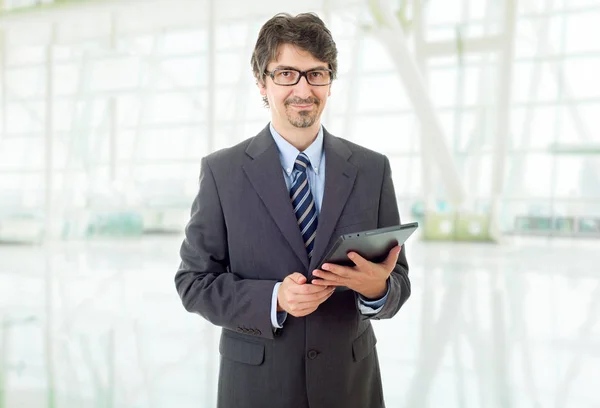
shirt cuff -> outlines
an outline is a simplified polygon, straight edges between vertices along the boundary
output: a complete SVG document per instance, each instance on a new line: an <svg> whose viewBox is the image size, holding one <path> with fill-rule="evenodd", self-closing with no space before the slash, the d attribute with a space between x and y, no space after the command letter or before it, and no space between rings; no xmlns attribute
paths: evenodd
<svg viewBox="0 0 600 408"><path fill-rule="evenodd" d="M387 289L385 295L381 299L375 300L368 300L362 296L363 295L358 294L358 307L360 312L364 315L373 315L379 312L384 306L388 296L389 292L389 282L386 282Z"/></svg>
<svg viewBox="0 0 600 408"><path fill-rule="evenodd" d="M274 287L272 296L271 317L271 321L272 327L276 329L278 328L282 328L285 321L287 317L287 312L277 312L277 305L278 289L282 282L277 282Z"/></svg>

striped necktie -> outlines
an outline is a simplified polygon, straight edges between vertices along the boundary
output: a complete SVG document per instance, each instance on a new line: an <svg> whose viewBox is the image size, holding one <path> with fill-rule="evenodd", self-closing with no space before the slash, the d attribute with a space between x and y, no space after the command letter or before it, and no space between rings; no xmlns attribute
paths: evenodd
<svg viewBox="0 0 600 408"><path fill-rule="evenodd" d="M300 153L297 158L294 165L294 169L297 175L290 190L290 196L299 227L307 252L309 259L312 255L318 222L317 213L313 196L310 189L307 176L307 169L310 165L310 161L305 153Z"/></svg>

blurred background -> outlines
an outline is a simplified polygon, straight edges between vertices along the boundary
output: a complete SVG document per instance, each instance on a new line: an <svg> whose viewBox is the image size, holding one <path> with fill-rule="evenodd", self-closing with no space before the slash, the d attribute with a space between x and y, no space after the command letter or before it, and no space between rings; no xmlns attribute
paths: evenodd
<svg viewBox="0 0 600 408"><path fill-rule="evenodd" d="M419 221L421 229L406 245L414 294L394 320L375 322L387 407L599 407L600 399L600 135L600 0L168 0L0 0L0 408L189 408L215 406L219 329L184 311L173 285L183 231L198 184L201 157L257 134L271 118L253 81L249 60L261 25L277 12L317 12L330 28L339 50L339 71L322 123L332 133L386 154L390 159L402 221Z"/></svg>

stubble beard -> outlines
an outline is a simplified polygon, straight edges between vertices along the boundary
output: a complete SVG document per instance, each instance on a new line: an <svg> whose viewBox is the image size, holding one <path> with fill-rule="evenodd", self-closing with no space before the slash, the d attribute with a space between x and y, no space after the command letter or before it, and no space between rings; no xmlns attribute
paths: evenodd
<svg viewBox="0 0 600 408"><path fill-rule="evenodd" d="M317 116L317 112L305 111L299 111L301 112L294 113L288 112L287 117L288 115L288 120L294 127L301 128L307 128L312 126L316 122Z"/></svg>
<svg viewBox="0 0 600 408"><path fill-rule="evenodd" d="M299 100L292 100L286 101L286 115L289 122L292 126L299 128L308 128L314 125L317 120L319 116L319 111L320 101L315 98L311 98L307 101ZM309 110L294 111L288 106L293 103L300 104L312 103L315 108Z"/></svg>

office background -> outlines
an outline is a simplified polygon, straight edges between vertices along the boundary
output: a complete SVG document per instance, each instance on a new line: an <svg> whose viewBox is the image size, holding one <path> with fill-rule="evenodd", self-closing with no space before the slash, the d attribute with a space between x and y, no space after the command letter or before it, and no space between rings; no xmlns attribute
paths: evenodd
<svg viewBox="0 0 600 408"><path fill-rule="evenodd" d="M331 30L339 50L339 73L322 120L330 132L389 155L402 221L418 221L422 227L406 246L414 295L391 321L375 322L386 400L389 408L456 407L600 407L600 120L600 0L257 0L112 0L68 1L0 0L0 408L178 408L214 406L218 365L218 329L182 309L173 283L183 231L198 184L200 158L257 134L270 117L255 86L249 61L260 26L276 12L318 12Z"/></svg>

